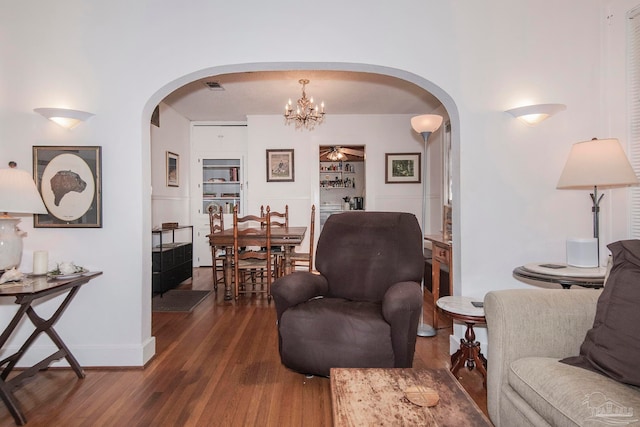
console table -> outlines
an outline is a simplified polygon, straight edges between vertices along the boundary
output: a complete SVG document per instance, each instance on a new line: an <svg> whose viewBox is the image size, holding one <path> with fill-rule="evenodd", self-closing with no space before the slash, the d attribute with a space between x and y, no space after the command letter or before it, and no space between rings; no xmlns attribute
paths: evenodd
<svg viewBox="0 0 640 427"><path fill-rule="evenodd" d="M440 274L441 264L445 264L448 268L449 272L449 295L453 295L453 280L452 257L452 251L451 242L444 239L443 235L426 235L424 239L432 243L432 292L434 301L433 318L433 328L437 330L438 328L438 319L436 303L440 296Z"/></svg>
<svg viewBox="0 0 640 427"><path fill-rule="evenodd" d="M36 329L32 333L21 346L18 351L0 361L0 397L4 402L18 425L24 425L27 421L13 393L24 380L47 368L51 363L64 357L79 378L85 378L83 369L54 329L54 326L82 286L103 272L89 272L80 275L63 279L53 279L46 276L28 276L21 282L0 285L0 296L13 296L19 307L15 315L0 336L0 348L2 348L23 318L27 316ZM46 334L59 350L8 380L9 375L38 336L42 333ZM63 293L68 293L49 319L44 319L37 314L32 306L34 302L42 298Z"/></svg>
<svg viewBox="0 0 640 427"><path fill-rule="evenodd" d="M192 277L193 265L193 226L187 225L170 228L152 230L152 234L154 239L152 251L152 289L153 293L163 293L177 286L188 278ZM176 242L176 233L180 233L184 229L181 236L184 241ZM164 239L165 233L168 239L169 235L171 240Z"/></svg>

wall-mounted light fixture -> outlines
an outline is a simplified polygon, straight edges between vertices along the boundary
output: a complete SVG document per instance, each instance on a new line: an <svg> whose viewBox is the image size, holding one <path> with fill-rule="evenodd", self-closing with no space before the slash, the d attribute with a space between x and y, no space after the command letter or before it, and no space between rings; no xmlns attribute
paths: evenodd
<svg viewBox="0 0 640 427"><path fill-rule="evenodd" d="M537 105L532 105L515 108L505 111L508 113L517 118L518 118L528 125L532 126L537 124L559 112L566 110L566 105L562 104L535 104Z"/></svg>
<svg viewBox="0 0 640 427"><path fill-rule="evenodd" d="M32 111L40 114L50 120L67 129L71 129L78 125L81 122L85 121L94 115L94 114L87 112L78 110L59 108L37 108Z"/></svg>

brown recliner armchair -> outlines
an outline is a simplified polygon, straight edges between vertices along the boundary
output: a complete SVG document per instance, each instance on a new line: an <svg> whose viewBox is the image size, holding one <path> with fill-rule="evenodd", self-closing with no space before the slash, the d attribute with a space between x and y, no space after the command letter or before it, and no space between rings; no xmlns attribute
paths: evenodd
<svg viewBox="0 0 640 427"><path fill-rule="evenodd" d="M328 376L331 367L386 367L407 368L412 366L418 325L422 308L422 293L420 287L424 265L422 232L414 215L409 213L353 211L334 215L328 218L321 232L317 246L315 266L318 273L296 272L278 279L271 286L277 312L281 362L289 368L301 373Z"/></svg>

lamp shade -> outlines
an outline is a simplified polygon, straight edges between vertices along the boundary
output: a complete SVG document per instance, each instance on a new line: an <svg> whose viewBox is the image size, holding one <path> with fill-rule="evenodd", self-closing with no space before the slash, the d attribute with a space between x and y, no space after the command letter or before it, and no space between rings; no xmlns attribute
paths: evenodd
<svg viewBox="0 0 640 427"><path fill-rule="evenodd" d="M414 131L421 134L426 132L431 133L438 129L441 125L443 121L443 117L439 115L427 114L425 115L416 116L411 118L411 124Z"/></svg>
<svg viewBox="0 0 640 427"><path fill-rule="evenodd" d="M595 187L608 188L629 186L638 184L638 179L618 140L612 139L593 140L575 143L572 147L568 158L557 185L557 189L591 189Z"/></svg>
<svg viewBox="0 0 640 427"><path fill-rule="evenodd" d="M7 169L0 169L0 212L15 213L46 214L47 210L37 189L34 181L30 174L25 171L13 168Z"/></svg>

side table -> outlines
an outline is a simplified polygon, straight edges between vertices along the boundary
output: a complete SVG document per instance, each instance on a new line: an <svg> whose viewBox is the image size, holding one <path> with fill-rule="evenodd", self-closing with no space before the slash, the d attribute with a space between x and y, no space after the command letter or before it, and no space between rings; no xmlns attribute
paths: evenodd
<svg viewBox="0 0 640 427"><path fill-rule="evenodd" d="M79 379L85 377L83 369L53 327L83 285L103 272L89 272L80 275L63 279L52 279L45 276L26 277L22 282L0 285L0 296L15 296L15 303L19 305L17 312L0 336L0 347L1 349L26 315L36 328L22 345L18 351L0 361L0 397L4 402L17 424L22 425L26 424L26 419L13 393L24 380L47 368L51 363L64 357ZM10 379L8 377L28 349L42 332L46 334L59 350L32 366L24 370ZM31 305L39 299L65 292L66 295L54 313L47 319L40 317Z"/></svg>
<svg viewBox="0 0 640 427"><path fill-rule="evenodd" d="M471 303L477 301L471 298L460 296L448 296L438 299L436 303L437 307L454 320L463 321L467 327L465 334L465 338L460 340L460 348L451 357L451 372L456 375L461 367L465 365L470 371L477 367L483 376L483 385L486 389L487 365L487 359L482 355L479 342L475 341L475 333L473 329L475 324L485 324L486 321L483 307L476 307Z"/></svg>
<svg viewBox="0 0 640 427"><path fill-rule="evenodd" d="M513 275L519 279L526 279L534 281L559 284L564 289L570 289L573 285L589 288L603 288L607 268L603 267L593 268L582 268L570 266L562 263L532 263L517 267L513 271Z"/></svg>

